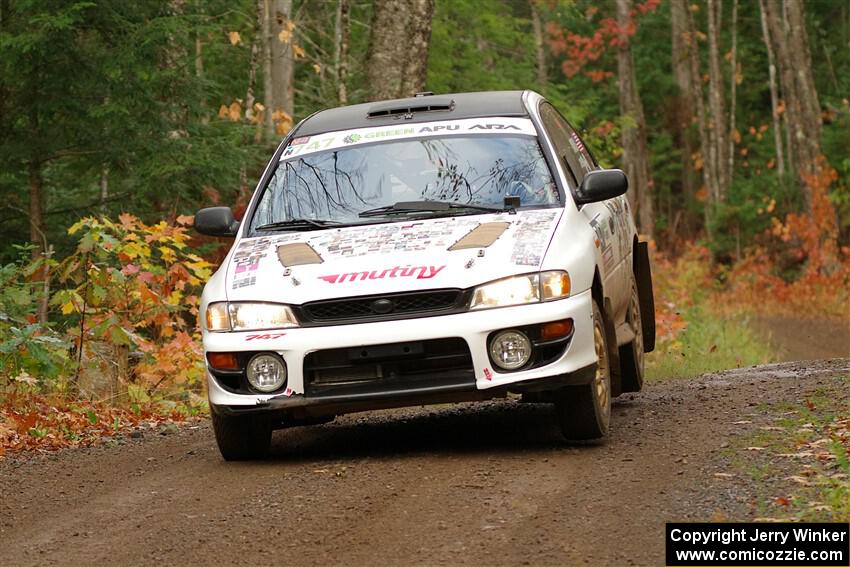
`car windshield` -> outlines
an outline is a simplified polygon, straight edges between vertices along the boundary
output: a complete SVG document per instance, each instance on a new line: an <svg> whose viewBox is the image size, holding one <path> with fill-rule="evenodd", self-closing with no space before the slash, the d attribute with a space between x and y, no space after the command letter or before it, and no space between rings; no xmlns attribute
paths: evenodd
<svg viewBox="0 0 850 567"><path fill-rule="evenodd" d="M400 215L475 214L483 211L456 205L503 208L505 196L517 196L521 207L559 204L559 195L536 137L524 135L491 135L428 137L419 139L355 145L284 158L263 194L251 222L251 229L262 227L298 226L286 222L299 219L321 220L326 224L372 222L383 212L374 210L386 206L386 216ZM431 211L405 208L399 205L421 201L454 203L452 207Z"/></svg>

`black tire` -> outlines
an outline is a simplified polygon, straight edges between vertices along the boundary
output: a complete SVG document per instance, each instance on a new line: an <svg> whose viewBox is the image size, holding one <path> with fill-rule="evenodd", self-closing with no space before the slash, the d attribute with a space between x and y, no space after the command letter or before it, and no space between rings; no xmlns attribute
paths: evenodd
<svg viewBox="0 0 850 567"><path fill-rule="evenodd" d="M636 283L632 281L630 298L626 316L626 321L633 330L635 337L632 341L619 347L619 353L621 376L622 392L637 392L641 390L644 381L645 351L643 336L643 327L641 313L641 304Z"/></svg>
<svg viewBox="0 0 850 567"><path fill-rule="evenodd" d="M642 319L644 348L644 353L652 352L655 347L656 332L654 299L651 269L647 242L638 242L635 250L634 265L634 274L639 294Z"/></svg>
<svg viewBox="0 0 850 567"><path fill-rule="evenodd" d="M261 416L226 416L212 411L212 422L218 447L223 458L228 461L236 461L260 459L266 456L270 445L272 429L269 421Z"/></svg>
<svg viewBox="0 0 850 567"><path fill-rule="evenodd" d="M563 436L569 441L587 441L603 439L608 435L611 411L611 357L603 312L594 299L592 303L595 346L598 360L596 373L591 383L566 387L558 391L556 395L555 411Z"/></svg>

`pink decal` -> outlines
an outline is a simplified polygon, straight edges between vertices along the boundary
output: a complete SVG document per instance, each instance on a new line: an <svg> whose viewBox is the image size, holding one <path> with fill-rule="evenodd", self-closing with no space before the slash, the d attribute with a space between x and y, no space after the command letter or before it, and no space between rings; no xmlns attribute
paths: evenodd
<svg viewBox="0 0 850 567"><path fill-rule="evenodd" d="M429 271L428 275L425 275L424 268L422 273L418 277L418 279L429 279L435 276L447 266L444 265L437 268L433 266L428 267Z"/></svg>
<svg viewBox="0 0 850 567"><path fill-rule="evenodd" d="M258 340L265 340L276 339L285 336L286 333L276 333L272 334L254 334L245 336L245 341Z"/></svg>
<svg viewBox="0 0 850 567"><path fill-rule="evenodd" d="M375 280L387 278L406 277L414 277L417 279L431 279L438 275L447 266L417 266L413 267L406 265L380 270L357 272L352 272L320 276L318 278L332 284L367 280Z"/></svg>
<svg viewBox="0 0 850 567"><path fill-rule="evenodd" d="M483 371L484 373L485 379L489 381L492 381L493 377L492 373L489 368L485 367Z"/></svg>
<svg viewBox="0 0 850 567"><path fill-rule="evenodd" d="M284 392L284 395L288 397L293 395L294 391L290 388L288 386Z"/></svg>

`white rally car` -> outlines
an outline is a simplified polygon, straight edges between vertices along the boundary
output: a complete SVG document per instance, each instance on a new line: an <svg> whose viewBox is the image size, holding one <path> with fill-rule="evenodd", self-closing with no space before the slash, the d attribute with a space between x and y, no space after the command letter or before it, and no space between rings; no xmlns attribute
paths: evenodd
<svg viewBox="0 0 850 567"><path fill-rule="evenodd" d="M203 292L201 314L212 420L220 451L226 460L261 457L268 449L273 429L328 421L343 413L424 404L482 400L520 393L526 401L553 402L564 436L577 440L603 439L608 433L612 397L642 387L644 356L654 345L654 313L649 262L645 244L638 240L626 194L628 182L622 171L601 169L576 132L551 104L532 91L513 91L417 97L324 110L305 119L283 140L265 170L241 223L226 206L199 210L194 225L200 233L237 238L231 250Z"/></svg>

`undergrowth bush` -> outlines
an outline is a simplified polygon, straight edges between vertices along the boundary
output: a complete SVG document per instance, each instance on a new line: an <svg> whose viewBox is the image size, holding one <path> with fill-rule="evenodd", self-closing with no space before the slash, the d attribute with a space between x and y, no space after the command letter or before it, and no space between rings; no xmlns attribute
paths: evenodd
<svg viewBox="0 0 850 567"><path fill-rule="evenodd" d="M38 322L38 309L44 299L44 284L33 278L49 268L50 262L44 259L31 260L29 248L21 247L19 251L19 259L15 262L0 266L0 390L9 388L24 389L37 387L44 388L50 387L66 373L68 368L68 350L71 344L48 325Z"/></svg>
<svg viewBox="0 0 850 567"><path fill-rule="evenodd" d="M121 214L117 223L105 218L84 218L69 229L69 233L80 237L76 251L58 266L59 280L65 287L56 293L50 302L75 324L70 328L78 329L73 341L79 354L86 346L86 341L96 340L117 347L136 350L142 355L131 378L146 385L149 392L170 386L199 385L204 367L196 323L201 287L211 274L209 263L195 253L188 245L189 236L187 226L192 217L179 217L177 226L163 222L149 226L129 214Z"/></svg>

